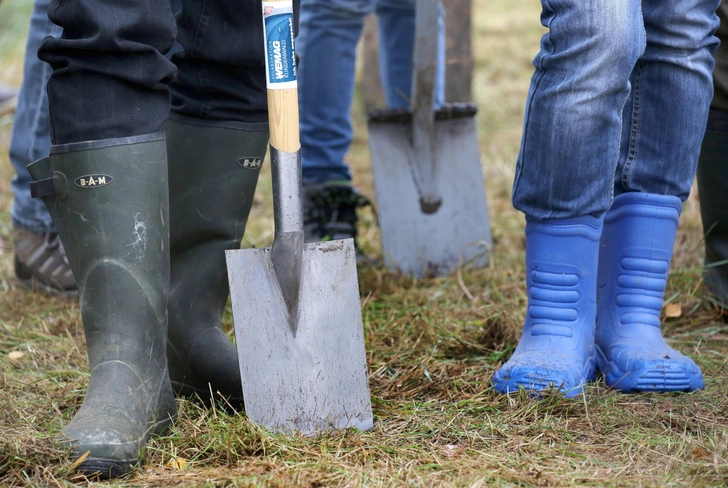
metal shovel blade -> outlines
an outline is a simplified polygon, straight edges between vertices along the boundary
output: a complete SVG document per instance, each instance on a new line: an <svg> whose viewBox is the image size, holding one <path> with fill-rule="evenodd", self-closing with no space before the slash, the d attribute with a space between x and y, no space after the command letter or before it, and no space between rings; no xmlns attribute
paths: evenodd
<svg viewBox="0 0 728 488"><path fill-rule="evenodd" d="M425 213L414 175L416 163L412 140L412 112L387 110L371 114L368 123L371 158L384 261L386 266L417 277L448 275L463 261L475 267L485 267L488 261L488 249L492 243L475 117L476 108L469 104L450 104L435 113L435 159L440 165L437 189L441 198L441 206L433 213Z"/></svg>
<svg viewBox="0 0 728 488"><path fill-rule="evenodd" d="M353 239L308 244L304 245L301 274L300 306L296 328L288 327L290 316L273 265L270 249L226 251L226 255L246 413L251 420L274 431L297 432L309 435L334 428L357 428L363 431L373 427L373 418L369 393L366 359Z"/></svg>

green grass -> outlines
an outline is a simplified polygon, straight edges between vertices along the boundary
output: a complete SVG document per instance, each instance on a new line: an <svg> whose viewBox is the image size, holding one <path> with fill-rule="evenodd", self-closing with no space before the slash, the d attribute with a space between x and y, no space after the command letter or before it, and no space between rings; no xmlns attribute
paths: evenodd
<svg viewBox="0 0 728 488"><path fill-rule="evenodd" d="M346 431L313 438L275 436L250 423L244 415L206 409L188 401L179 401L179 418L170 433L149 443L145 467L128 479L112 483L127 486L453 486L715 486L728 484L728 328L701 283L702 232L696 195L686 202L667 298L682 305L683 317L664 321L664 330L672 345L695 358L705 373L707 390L693 394L623 395L606 389L601 382L587 387L584 397L571 400L556 396L535 400L522 396L502 397L488 389L492 373L513 350L525 312L523 217L510 205L510 191L520 136L523 106L540 35L539 6L535 0L476 0L473 23L476 70L474 82L484 170L495 242L490 268L462 271L462 283L455 277L415 280L375 268L361 270L360 281L376 429L366 433ZM13 279L9 181L13 173L6 155L12 118L0 122L0 432L0 485L56 486L81 481L70 472L67 455L53 440L81 404L88 377L79 307L74 300L49 297L21 289ZM0 9L0 80L17 85L22 74L22 53L30 0L3 0ZM262 177L244 246L264 246L272 241L270 178L267 172ZM357 134L349 158L357 184L366 194L373 194L364 116L358 102L353 113ZM368 251L379 254L378 233L373 215L367 210L362 216L362 242ZM188 461L181 470L168 466L172 458ZM227 312L224 327L231 329L231 314ZM19 359L10 359L10 352L23 352Z"/></svg>

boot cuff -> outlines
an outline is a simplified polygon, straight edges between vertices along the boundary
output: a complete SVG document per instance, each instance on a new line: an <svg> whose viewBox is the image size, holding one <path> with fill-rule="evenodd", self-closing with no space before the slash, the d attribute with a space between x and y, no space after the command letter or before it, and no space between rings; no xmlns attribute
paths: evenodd
<svg viewBox="0 0 728 488"><path fill-rule="evenodd" d="M678 197L670 195L662 195L638 192L630 192L616 196L610 209L607 213L605 218L605 222L611 222L626 216L652 217L660 219L673 220L678 224L682 208L682 202Z"/></svg>
<svg viewBox="0 0 728 488"><path fill-rule="evenodd" d="M149 142L161 141L165 140L165 133L161 131L153 133L133 136L120 138L115 138L99 140L87 141L51 146L50 151L50 155L65 153L80 151L84 151L100 149L116 146L130 145Z"/></svg>

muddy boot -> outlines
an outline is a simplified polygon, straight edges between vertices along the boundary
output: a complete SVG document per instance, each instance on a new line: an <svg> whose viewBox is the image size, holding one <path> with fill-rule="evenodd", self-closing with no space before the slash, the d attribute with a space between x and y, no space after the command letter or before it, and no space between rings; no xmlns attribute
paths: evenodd
<svg viewBox="0 0 728 488"><path fill-rule="evenodd" d="M78 286L91 375L83 404L71 422L64 430L64 442L72 448L72 460L89 453L77 468L81 473L108 478L124 475L140 462L149 435L162 432L175 416L176 409L167 369L166 349L167 323L166 309L169 277L168 204L166 147L163 133L146 135L55 146L51 150L52 178L43 177L42 167L30 168L36 182L32 183L34 196L44 198L64 244Z"/></svg>
<svg viewBox="0 0 728 488"><path fill-rule="evenodd" d="M242 406L242 387L236 348L221 329L221 322L229 294L227 271L224 250L239 249L253 200L255 189L269 138L267 124L210 121L173 114L164 125L168 143L170 178L171 284L168 308L170 317L168 351L170 375L175 393L187 396L196 394L204 401L223 396L238 409Z"/></svg>
<svg viewBox="0 0 728 488"><path fill-rule="evenodd" d="M712 109L707 130L703 141L697 174L701 207L701 213L705 236L705 268L704 276L707 286L726 307L728 307L728 112Z"/></svg>
<svg viewBox="0 0 728 488"><path fill-rule="evenodd" d="M522 335L513 356L493 376L493 387L502 394L515 392L522 388L535 394L549 390L559 390L569 398L580 394L584 384L595 379L596 369L594 334L596 303L596 277L600 237L602 229L602 218L588 216L564 219L529 220L526 227L527 247L526 251L528 308Z"/></svg>
<svg viewBox="0 0 728 488"><path fill-rule="evenodd" d="M703 388L702 372L692 360L668 346L660 331L660 316L682 205L679 197L633 192L617 196L606 216L599 254L598 297L596 340L598 367L604 376L606 385L622 392L645 392L690 391Z"/></svg>

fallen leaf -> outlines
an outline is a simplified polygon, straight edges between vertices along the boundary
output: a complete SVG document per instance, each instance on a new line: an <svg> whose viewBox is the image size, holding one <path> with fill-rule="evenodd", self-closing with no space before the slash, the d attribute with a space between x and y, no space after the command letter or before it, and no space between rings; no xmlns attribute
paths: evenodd
<svg viewBox="0 0 728 488"><path fill-rule="evenodd" d="M705 449L699 447L691 449L691 454L694 459L703 460L708 460L712 458L711 453Z"/></svg>
<svg viewBox="0 0 728 488"><path fill-rule="evenodd" d="M188 461L186 459L179 457L173 457L167 464L167 466L172 468L176 470L180 470L184 468Z"/></svg>
<svg viewBox="0 0 728 488"><path fill-rule="evenodd" d="M9 359L14 360L16 360L22 358L25 354L24 352L20 351L13 351L8 354Z"/></svg>
<svg viewBox="0 0 728 488"><path fill-rule="evenodd" d="M668 303L665 307L665 316L668 318L677 318L682 316L682 307L680 303Z"/></svg>

